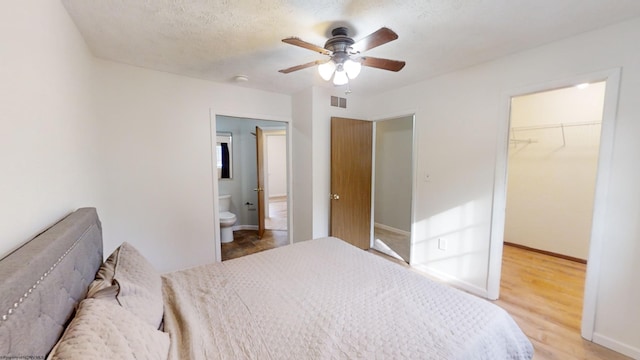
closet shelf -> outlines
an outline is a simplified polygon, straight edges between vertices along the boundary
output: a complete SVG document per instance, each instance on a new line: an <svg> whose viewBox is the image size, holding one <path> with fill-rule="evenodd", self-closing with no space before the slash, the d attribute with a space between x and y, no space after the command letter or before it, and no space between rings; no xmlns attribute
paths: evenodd
<svg viewBox="0 0 640 360"><path fill-rule="evenodd" d="M521 131L538 130L547 129L560 128L580 126L584 126L601 125L601 122L593 121L595 122L581 122L563 123L543 125L530 126L514 127L511 128L511 131Z"/></svg>
<svg viewBox="0 0 640 360"><path fill-rule="evenodd" d="M587 126L601 125L602 122L594 121L592 122L581 122L563 123L543 125L513 127L510 129L511 135L509 142L514 144L525 143L529 144L532 143L537 143L537 141L530 138L528 139L515 139L515 132L520 131L526 131L539 130L560 128L562 131L563 146L566 146L566 142L564 129L568 127Z"/></svg>

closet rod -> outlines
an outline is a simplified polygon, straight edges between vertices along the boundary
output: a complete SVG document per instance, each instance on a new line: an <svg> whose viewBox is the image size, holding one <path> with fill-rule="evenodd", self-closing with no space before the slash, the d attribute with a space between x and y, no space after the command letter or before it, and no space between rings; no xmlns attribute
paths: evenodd
<svg viewBox="0 0 640 360"><path fill-rule="evenodd" d="M578 126L582 126L601 125L601 122L593 121L595 122L583 122L565 123L545 125L530 126L514 127L511 128L511 131L521 131L538 130L556 128L561 128Z"/></svg>

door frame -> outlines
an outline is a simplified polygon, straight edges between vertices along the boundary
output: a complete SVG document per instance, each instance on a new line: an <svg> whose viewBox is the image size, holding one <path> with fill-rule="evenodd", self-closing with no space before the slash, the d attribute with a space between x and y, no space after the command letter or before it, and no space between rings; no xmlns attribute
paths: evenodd
<svg viewBox="0 0 640 360"><path fill-rule="evenodd" d="M408 264L411 265L413 261L414 254L413 249L415 230L415 209L417 188L417 179L416 175L417 165L417 146L416 115L415 111L406 113L402 113L398 115L393 115L375 119L373 120L373 128L372 167L372 177L371 181L372 185L371 194L372 203L371 212L371 231L370 246L372 249L375 241L374 231L375 221L374 215L375 209L375 200L376 150L377 123L383 121L391 121L397 119L408 117L412 117L412 161L411 168L412 172L411 177L412 178L411 185L411 228L409 258Z"/></svg>
<svg viewBox="0 0 640 360"><path fill-rule="evenodd" d="M621 71L620 67L607 70L575 76L571 78L544 83L504 93L505 109L498 125L497 152L495 171L490 241L488 279L487 284L487 298L494 300L499 298L506 209L507 173L509 136L511 105L511 98L539 92L574 86L583 83L605 81L606 85L601 130L600 143L594 200L593 215L586 274L581 331L582 337L588 340L593 340L596 312L597 294L601 262L600 255L604 245L604 236L606 201L609 185L609 177L612 159Z"/></svg>
<svg viewBox="0 0 640 360"><path fill-rule="evenodd" d="M220 221L218 207L219 188L217 174L217 157L216 152L212 150L216 142L217 131L216 120L216 116L221 116L268 121L277 121L282 123L286 129L287 143L287 191L288 195L287 202L287 206L289 210L287 213L287 221L289 244L293 244L293 233L292 229L293 225L294 217L293 211L291 211L294 197L292 179L293 170L292 165L292 121L290 117L285 117L274 115L265 114L245 113L230 111L217 111L212 108L209 109L210 119L210 145L209 149L211 158L212 208L212 217L214 229L214 238L215 262L221 262Z"/></svg>
<svg viewBox="0 0 640 360"><path fill-rule="evenodd" d="M265 200L266 196L265 189L265 177L264 150L265 140L262 128L256 124L255 129L256 159L256 169L257 187L253 190L257 192L258 233L258 239L262 238L265 231Z"/></svg>

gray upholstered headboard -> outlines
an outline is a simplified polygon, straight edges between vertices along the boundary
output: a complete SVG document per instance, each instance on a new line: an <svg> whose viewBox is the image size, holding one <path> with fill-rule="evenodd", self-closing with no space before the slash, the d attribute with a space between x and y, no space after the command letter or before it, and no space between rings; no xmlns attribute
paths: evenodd
<svg viewBox="0 0 640 360"><path fill-rule="evenodd" d="M94 208L83 208L74 212L4 258L0 262L0 358L44 358L56 343L74 312L77 303L85 297L89 283L93 280L103 258L101 224Z"/></svg>

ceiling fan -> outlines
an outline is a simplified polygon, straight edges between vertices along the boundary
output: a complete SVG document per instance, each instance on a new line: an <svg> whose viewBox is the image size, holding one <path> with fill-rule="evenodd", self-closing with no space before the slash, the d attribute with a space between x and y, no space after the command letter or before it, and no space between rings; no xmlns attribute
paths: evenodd
<svg viewBox="0 0 640 360"><path fill-rule="evenodd" d="M390 29L383 27L357 42L347 36L348 29L344 27L337 27L331 31L332 37L327 40L323 47L312 44L295 37L284 38L283 42L317 52L329 56L329 60L318 60L284 69L278 71L286 74L317 65L320 76L328 82L332 77L334 85L343 85L348 83L349 79L354 79L360 72L361 66L365 66L397 72L405 66L405 62L401 61L360 55L361 53L397 39L398 35Z"/></svg>

